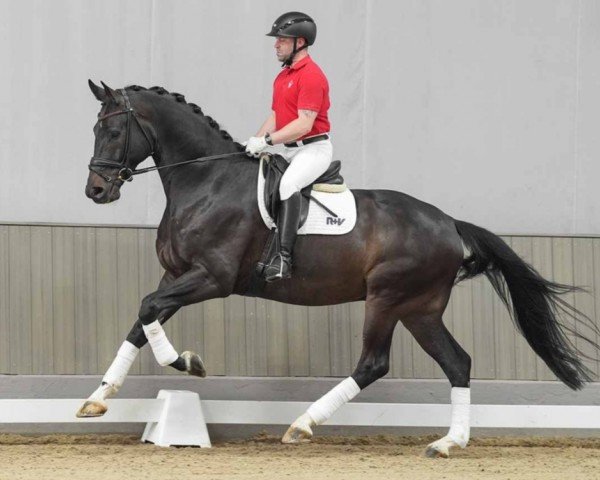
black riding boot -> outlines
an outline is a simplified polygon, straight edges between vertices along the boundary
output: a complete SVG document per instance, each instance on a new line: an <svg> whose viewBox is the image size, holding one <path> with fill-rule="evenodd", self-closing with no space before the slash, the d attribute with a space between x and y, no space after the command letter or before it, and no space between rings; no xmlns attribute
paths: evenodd
<svg viewBox="0 0 600 480"><path fill-rule="evenodd" d="M295 243L300 220L301 210L301 192L296 192L291 197L286 200L281 202L278 220L278 230L280 246L280 252L274 255L265 269L265 278L267 282L272 282L291 277L292 257L293 248Z"/></svg>

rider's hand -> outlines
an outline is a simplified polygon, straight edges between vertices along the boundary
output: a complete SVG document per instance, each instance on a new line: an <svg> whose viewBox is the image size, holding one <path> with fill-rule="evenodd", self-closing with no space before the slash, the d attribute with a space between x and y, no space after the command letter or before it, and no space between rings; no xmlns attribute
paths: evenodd
<svg viewBox="0 0 600 480"><path fill-rule="evenodd" d="M261 152L268 146L264 137L250 137L246 143L246 152L248 156L253 156L258 158Z"/></svg>

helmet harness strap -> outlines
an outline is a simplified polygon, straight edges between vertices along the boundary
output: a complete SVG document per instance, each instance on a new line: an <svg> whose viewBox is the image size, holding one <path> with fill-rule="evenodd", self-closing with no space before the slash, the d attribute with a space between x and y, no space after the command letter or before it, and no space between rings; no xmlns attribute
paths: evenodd
<svg viewBox="0 0 600 480"><path fill-rule="evenodd" d="M308 44L305 39L305 45L299 48L297 48L297 42L298 38L296 37L295 36L294 41L293 50L289 57L282 63L282 68L292 65L295 55L300 51L307 48Z"/></svg>

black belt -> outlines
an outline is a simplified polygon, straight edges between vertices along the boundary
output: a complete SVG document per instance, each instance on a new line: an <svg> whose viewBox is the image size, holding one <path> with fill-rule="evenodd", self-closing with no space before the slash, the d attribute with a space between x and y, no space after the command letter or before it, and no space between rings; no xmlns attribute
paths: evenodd
<svg viewBox="0 0 600 480"><path fill-rule="evenodd" d="M301 146L320 141L329 139L329 135L327 134L320 134L322 135L318 135L311 137L305 138L305 139L294 142L286 143L284 145L285 147L292 148Z"/></svg>

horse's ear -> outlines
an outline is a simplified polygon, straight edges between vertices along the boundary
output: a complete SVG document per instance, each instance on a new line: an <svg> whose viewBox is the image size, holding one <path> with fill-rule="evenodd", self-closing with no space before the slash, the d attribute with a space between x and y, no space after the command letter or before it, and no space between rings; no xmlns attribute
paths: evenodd
<svg viewBox="0 0 600 480"><path fill-rule="evenodd" d="M107 97L105 91L99 86L95 84L90 80L92 79L88 79L88 84L94 96L101 102L105 102Z"/></svg>
<svg viewBox="0 0 600 480"><path fill-rule="evenodd" d="M111 99L114 103L118 103L117 98L117 93L103 82L102 80L101 82L102 86L104 87L104 91L106 95L107 99Z"/></svg>

